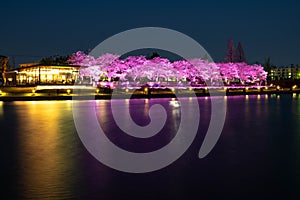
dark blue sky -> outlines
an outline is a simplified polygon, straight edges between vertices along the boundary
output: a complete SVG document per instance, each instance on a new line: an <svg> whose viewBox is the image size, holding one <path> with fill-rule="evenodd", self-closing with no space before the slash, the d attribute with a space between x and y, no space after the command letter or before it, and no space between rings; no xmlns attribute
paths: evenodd
<svg viewBox="0 0 300 200"><path fill-rule="evenodd" d="M125 30L139 27L152 26L174 29L188 35L200 43L210 54L215 61L220 61L224 57L228 39L232 38L235 42L235 46L240 41L243 45L247 58L250 63L257 61L262 62L267 58L271 57L271 62L277 65L288 65L292 63L300 63L300 19L300 2L287 0L283 1L260 1L256 0L248 1L219 1L215 0L199 1L149 1L92 1L88 0L80 1L36 1L32 0L22 1L12 1L1 2L0 18L2 23L0 34L0 54L10 56L15 55L16 62L40 60L37 56L45 57L56 54L67 55L79 50L93 49L98 44L106 38Z"/></svg>

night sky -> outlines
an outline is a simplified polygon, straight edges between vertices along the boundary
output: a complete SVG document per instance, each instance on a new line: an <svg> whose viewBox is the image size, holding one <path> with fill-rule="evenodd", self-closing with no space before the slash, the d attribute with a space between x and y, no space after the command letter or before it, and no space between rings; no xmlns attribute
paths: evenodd
<svg viewBox="0 0 300 200"><path fill-rule="evenodd" d="M32 61L36 61L41 58L57 54L62 55L67 55L79 50L92 49L103 40L117 33L134 28L150 26L169 28L179 31L191 37L197 41L205 48L215 61L220 61L224 58L228 39L232 38L236 44L241 41L249 63L262 62L270 56L272 64L281 65L300 64L300 9L300 2L287 0L283 1L260 1L256 0L248 1L219 1L215 0L199 1L135 1L92 1L88 0L82 1L60 1L56 0L48 1L10 1L2 1L0 13L1 24L0 39L0 54L10 57L14 56L16 63Z"/></svg>

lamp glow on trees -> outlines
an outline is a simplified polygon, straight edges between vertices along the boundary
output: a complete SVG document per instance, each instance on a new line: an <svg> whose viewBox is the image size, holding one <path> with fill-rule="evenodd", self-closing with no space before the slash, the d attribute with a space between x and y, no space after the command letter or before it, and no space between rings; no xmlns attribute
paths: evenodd
<svg viewBox="0 0 300 200"><path fill-rule="evenodd" d="M82 52L76 52L70 57L69 62L72 65L77 65L82 66L79 73L79 77L82 78L85 76L90 78L92 82L97 82L104 78L109 81L116 80L124 81L132 83L132 84L159 83L163 82L169 84L173 82L205 82L207 86L218 86L222 82L228 85L232 85L237 82L243 85L261 85L266 82L267 74L261 65L249 65L245 62L235 63L231 62L223 63L213 63L200 58L196 58L188 60L182 60L171 62L165 58L156 57L152 59L146 59L145 56L130 56L121 60L119 55L107 54L102 55L97 58L87 55Z"/></svg>

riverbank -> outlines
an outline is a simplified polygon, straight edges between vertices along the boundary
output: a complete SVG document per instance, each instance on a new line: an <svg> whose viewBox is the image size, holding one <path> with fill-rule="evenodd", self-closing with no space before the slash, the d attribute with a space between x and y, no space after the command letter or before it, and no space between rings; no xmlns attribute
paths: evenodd
<svg viewBox="0 0 300 200"><path fill-rule="evenodd" d="M188 97L192 97L196 95L197 97L206 96L221 96L244 95L280 94L300 94L300 88L296 87L288 88L282 88L273 86L265 87L201 87L179 88L137 88L115 89L114 91L107 88L82 87L68 86L69 87L62 86L58 87L48 86L44 87L3 87L0 91L0 101L28 101L51 100L70 100L74 99L78 100L93 99L111 99L113 94L113 98L119 99L140 98L165 98Z"/></svg>

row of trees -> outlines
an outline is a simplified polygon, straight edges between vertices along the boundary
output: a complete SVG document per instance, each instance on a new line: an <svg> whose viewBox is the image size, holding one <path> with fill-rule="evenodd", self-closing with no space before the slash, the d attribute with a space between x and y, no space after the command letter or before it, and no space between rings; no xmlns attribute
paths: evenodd
<svg viewBox="0 0 300 200"><path fill-rule="evenodd" d="M191 83L202 83L208 85L220 85L221 83L230 84L251 84L262 85L266 80L267 74L260 65L249 65L244 62L238 63L228 62L230 63L214 63L198 58L187 60L182 60L171 62L167 58L155 57L149 60L144 56L130 56L124 59L119 59L119 55L105 54L97 58L87 55L82 52L76 52L68 60L69 64L83 66L80 71L80 77L91 77L92 80L96 82L100 80L107 79L108 81L117 80L143 83L150 82L187 81Z"/></svg>
<svg viewBox="0 0 300 200"><path fill-rule="evenodd" d="M234 43L232 39L229 39L226 52L226 57L225 55L224 62L227 63L238 63L245 62L246 64L246 57L241 43L239 42L236 50L234 47Z"/></svg>

